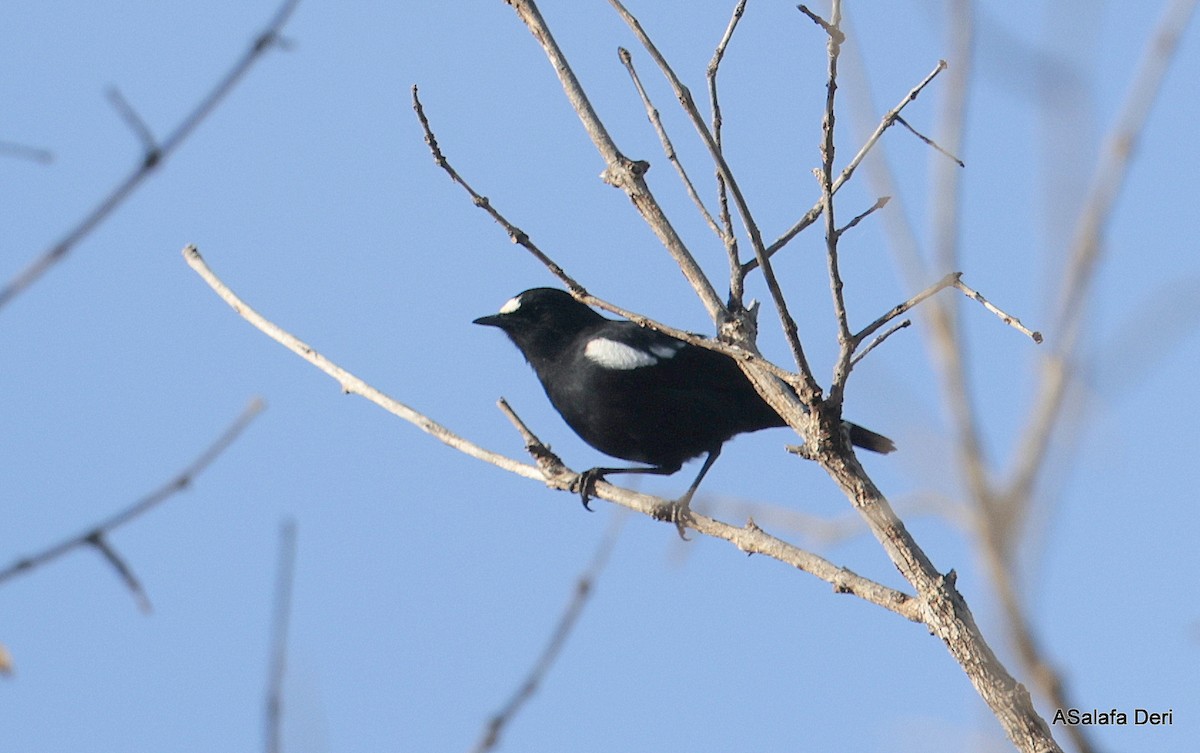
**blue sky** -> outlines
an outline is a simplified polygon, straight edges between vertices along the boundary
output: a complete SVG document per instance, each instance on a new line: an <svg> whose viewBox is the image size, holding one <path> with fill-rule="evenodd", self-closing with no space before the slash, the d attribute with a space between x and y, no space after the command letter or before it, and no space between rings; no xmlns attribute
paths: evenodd
<svg viewBox="0 0 1200 753"><path fill-rule="evenodd" d="M443 148L458 170L595 294L689 330L711 332L703 309L625 197L596 178L603 167L535 42L503 3L304 3L286 28L287 49L270 53L156 175L43 279L0 311L0 566L78 531L169 480L203 450L256 394L269 408L191 488L110 538L143 582L154 609L146 616L96 553L80 551L0 587L0 637L17 669L0 687L6 751L220 751L260 749L279 523L294 518L299 537L283 732L287 751L467 750L534 661L616 510L604 503L587 515L573 498L473 461L354 396L240 320L184 265L179 249L195 242L218 275L261 312L368 382L489 448L521 457L521 441L493 404L501 394L574 469L603 462L561 423L518 354L498 333L469 325L519 291L553 281L433 165L408 100L416 83ZM1105 750L1183 751L1200 730L1196 453L1197 214L1193 208L1200 47L1187 31L1110 222L1081 358L1080 444L1057 465L1039 499L1039 529L1021 555L1036 630L1082 708L1174 709L1172 727L1096 729ZM504 750L1006 750L1001 731L942 645L921 628L779 564L704 538L681 545L671 527L631 516L565 653L505 737ZM1157 13L1091 3L980 2L963 161L962 269L968 282L1051 339L1056 278L1100 141L1118 111ZM115 85L160 138L208 91L277 8L273 1L174 6L132 1L82 5L8 0L0 13L0 139L52 151L51 165L0 154L0 280L8 280L88 211L141 157L139 143L103 96ZM721 79L728 156L768 237L779 233L816 199L825 38L789 4L755 0L730 48ZM649 182L720 289L725 257L682 194L615 52L628 46L703 194L713 196L707 162L650 61L606 3L544 3L543 11L619 146L652 164ZM920 327L894 336L851 379L846 415L896 439L901 452L864 462L901 511L928 497L960 498L948 426ZM793 438L781 429L736 439L713 469L697 502L732 511L744 500L840 521L850 508L819 470L781 452ZM916 1L847 8L878 117L949 53L940 2ZM1040 350L964 300L971 377L989 455L1004 469L1030 404ZM734 2L629 3L695 93ZM828 379L836 351L819 234L800 236L779 261L819 377ZM851 320L863 325L905 297L879 216L845 236L843 251ZM959 585L997 651L1010 657L996 604L969 537L947 518L917 513L906 521L939 568L959 572ZM897 128L884 138L906 214L928 252L931 180L942 158ZM836 562L897 588L905 585L868 534L828 541L779 531ZM942 89L936 81L905 114L934 139ZM842 195L847 218L878 197L861 173ZM842 164L862 141L847 110L840 135ZM672 497L688 483L683 473L638 487ZM762 348L782 361L788 351L766 318ZM849 59L843 101L853 97ZM757 276L749 293L768 299Z"/></svg>

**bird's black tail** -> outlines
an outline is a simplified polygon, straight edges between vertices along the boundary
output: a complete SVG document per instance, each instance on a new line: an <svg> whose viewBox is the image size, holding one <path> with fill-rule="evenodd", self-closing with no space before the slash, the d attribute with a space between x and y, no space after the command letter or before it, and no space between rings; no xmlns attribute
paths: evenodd
<svg viewBox="0 0 1200 753"><path fill-rule="evenodd" d="M847 429L851 443L858 447L883 454L890 453L896 449L894 442L887 437L871 431L851 422L844 422Z"/></svg>

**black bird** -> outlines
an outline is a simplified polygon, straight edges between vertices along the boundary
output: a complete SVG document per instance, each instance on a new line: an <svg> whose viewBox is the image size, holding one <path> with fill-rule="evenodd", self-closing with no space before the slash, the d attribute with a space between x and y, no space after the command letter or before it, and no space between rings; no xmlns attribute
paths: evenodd
<svg viewBox="0 0 1200 753"><path fill-rule="evenodd" d="M610 456L647 465L633 468L595 467L581 476L581 494L585 508L595 481L615 473L675 474L688 459L708 454L697 476L676 504L671 517L680 526L692 496L721 451L722 444L737 434L787 425L759 395L732 358L626 321L607 319L560 289L534 288L506 301L497 314L474 319L475 324L498 327L511 339L532 366L552 404L578 436L594 448ZM846 421L851 443L882 454L895 450L892 440Z"/></svg>

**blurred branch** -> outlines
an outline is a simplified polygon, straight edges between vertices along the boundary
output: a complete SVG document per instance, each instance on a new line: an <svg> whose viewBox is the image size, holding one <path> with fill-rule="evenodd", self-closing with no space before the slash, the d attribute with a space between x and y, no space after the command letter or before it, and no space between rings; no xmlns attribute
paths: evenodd
<svg viewBox="0 0 1200 753"><path fill-rule="evenodd" d="M182 251L189 265L225 302L252 325L339 382L344 392L360 395L419 428L454 449L523 477L544 482L548 487L563 491L577 491L580 475L568 469L526 428L522 425L524 442L538 462L536 466L519 462L485 449L453 433L430 418L385 395L335 364L255 311L228 288L209 268L193 245ZM809 573L832 584L836 592L853 594L912 621L921 621L921 603L911 596L874 582L764 532L751 522L744 527L736 527L694 512L687 522L688 526L699 533L728 541L749 554L762 554ZM657 519L673 505L672 501L615 486L604 481L597 481L591 496L604 499Z"/></svg>
<svg viewBox="0 0 1200 753"><path fill-rule="evenodd" d="M265 753L282 753L283 689L287 656L287 639L290 621L296 553L296 522L288 518L280 527L279 557L276 584L274 610L272 623L270 657L265 714Z"/></svg>
<svg viewBox="0 0 1200 753"><path fill-rule="evenodd" d="M5 141L0 141L0 155L10 156L14 158L23 159L43 164L48 164L54 161L53 153L49 150L17 143Z"/></svg>
<svg viewBox="0 0 1200 753"><path fill-rule="evenodd" d="M1003 496L1017 504L1013 517L1021 519L1029 502L1036 479L1045 461L1071 379L1069 365L1080 336L1080 327L1087 319L1088 307L1085 301L1104 249L1103 238L1121 188L1128 176L1131 160L1180 39L1197 6L1197 0L1168 0L1154 32L1145 45L1143 56L1112 130L1107 137L1078 222L1061 291L1058 317L1059 347L1045 359L1036 400L1018 446L1020 451Z"/></svg>
<svg viewBox="0 0 1200 753"><path fill-rule="evenodd" d="M12 578L52 561L77 548L88 546L95 548L114 568L138 601L140 607L146 610L149 605L141 586L130 568L112 547L107 538L109 533L141 516L187 487L223 452L231 445L248 425L266 406L260 398L254 398L229 427L201 455L169 482L127 508L91 527L79 535L67 539L37 554L20 559L0 571L0 584Z"/></svg>
<svg viewBox="0 0 1200 753"><path fill-rule="evenodd" d="M148 127L115 89L109 91L109 99L143 144L144 153L138 165L112 188L109 193L62 238L35 258L20 272L0 289L0 309L29 287L70 252L75 246L119 207L191 134L235 87L260 58L279 43L281 31L300 0L285 0L264 29L260 31L242 56L216 85L161 143L156 143Z"/></svg>
<svg viewBox="0 0 1200 753"><path fill-rule="evenodd" d="M606 566L621 531L625 518L624 511L617 511L610 519L609 525L587 565L576 581L572 596L553 631L549 640L528 674L507 702L489 720L480 739L472 749L473 753L485 753L497 747L503 731L524 705L534 694L556 660L577 622L594 590L596 581Z"/></svg>

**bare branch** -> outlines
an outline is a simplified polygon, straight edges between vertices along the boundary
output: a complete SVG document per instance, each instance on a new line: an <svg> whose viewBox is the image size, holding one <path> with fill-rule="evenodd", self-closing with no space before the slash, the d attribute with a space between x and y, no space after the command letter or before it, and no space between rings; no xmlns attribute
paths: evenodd
<svg viewBox="0 0 1200 753"><path fill-rule="evenodd" d="M183 255L189 266L236 312L251 324L337 381L344 393L358 395L405 420L444 443L466 454L527 478L542 480L542 475L537 468L485 449L454 433L417 411L377 390L347 371L341 368L306 344L268 320L244 302L218 278L206 264L196 247L189 245L183 249Z"/></svg>
<svg viewBox="0 0 1200 753"><path fill-rule="evenodd" d="M480 195L450 164L442 152L428 122L421 104L414 91L414 108L421 122L436 163L446 171L454 181L470 195L475 205L483 209L500 225L504 228L514 242L530 251L543 265L567 287L576 299L632 321L640 326L655 330L692 344L725 354L740 362L756 364L789 384L794 381L794 375L778 367L750 350L715 339L704 337L678 329L615 305L588 292L586 288L543 252L526 233L511 222L485 197Z"/></svg>
<svg viewBox="0 0 1200 753"><path fill-rule="evenodd" d="M851 361L851 367L856 366L865 356L889 337L901 329L909 327L912 323L910 319L905 319L878 336L865 348L854 356Z"/></svg>
<svg viewBox="0 0 1200 753"><path fill-rule="evenodd" d="M252 325L339 382L344 392L360 395L459 451L526 478L544 482L550 488L566 491L577 490L579 475L564 467L560 472L549 474L538 467L519 462L487 450L451 432L429 418L385 395L335 364L289 333L267 320L234 294L208 267L194 246L187 246L183 253L189 265L225 302ZM921 621L919 602L910 596L857 575L826 560L767 534L754 526L739 528L693 512L687 522L687 526L702 534L726 540L748 553L761 553L829 582L841 593L851 593L913 621ZM653 518L672 503L667 500L615 486L605 481L597 481L592 496L613 502Z"/></svg>
<svg viewBox="0 0 1200 753"><path fill-rule="evenodd" d="M798 368L800 380L797 386L802 402L812 404L820 390L808 364L798 333L797 325L789 310L781 288L767 259L761 234L748 205L730 169L697 108L690 92L683 84L634 16L617 0L609 1L643 45L669 82L686 114L708 149L713 160L728 187L750 239L752 247L761 267L793 358Z"/></svg>
<svg viewBox="0 0 1200 753"><path fill-rule="evenodd" d="M854 338L856 344L860 344L863 340L888 323L945 288L953 286L961 276L962 272L953 272L945 276L940 280L906 301L894 307L856 334Z"/></svg>
<svg viewBox="0 0 1200 753"><path fill-rule="evenodd" d="M601 539L589 562L577 580L571 598L553 631L549 640L528 674L511 697L488 722L481 737L472 750L476 753L485 753L498 745L503 731L524 705L534 694L559 655L594 590L596 581L606 565L618 538L626 515L620 513L611 516L608 529Z"/></svg>
<svg viewBox="0 0 1200 753"><path fill-rule="evenodd" d="M818 15L813 12L802 3L796 7L811 20L825 31L833 44L839 45L845 42L845 37L839 28L840 22L837 17L840 15L838 6L835 2L833 15L835 19L833 23L828 22Z"/></svg>
<svg viewBox="0 0 1200 753"><path fill-rule="evenodd" d="M0 154L44 164L51 164L54 160L53 153L49 150L17 143L4 141L0 141Z"/></svg>
<svg viewBox="0 0 1200 753"><path fill-rule="evenodd" d="M143 607L148 604L131 570L112 549L106 539L107 534L139 517L165 501L177 492L186 488L234 441L266 405L260 398L254 398L234 421L201 455L169 482L120 512L92 526L82 533L67 539L37 554L20 559L0 571L0 583L52 561L77 548L88 546L95 547L115 569Z"/></svg>
<svg viewBox="0 0 1200 753"><path fill-rule="evenodd" d="M1045 360L1034 407L1018 444L1021 453L1014 468L1006 497L1016 501L1019 513L1028 504L1033 486L1048 455L1046 451L1061 413L1070 381L1069 361L1078 341L1087 310L1085 301L1104 250L1103 238L1113 214L1112 208L1128 175L1132 158L1155 100L1162 89L1163 80L1197 4L1197 0L1170 0L1144 49L1143 55L1115 123L1105 140L1105 145L1079 218L1061 291L1057 322L1059 348Z"/></svg>
<svg viewBox="0 0 1200 753"><path fill-rule="evenodd" d="M587 294L583 287L566 273L564 269L550 258L536 246L525 232L510 222L493 207L487 197L480 194L458 174L445 157L433 132L418 95L418 87L414 85L412 89L413 108L424 131L426 143L429 147L437 165L447 172L450 178L470 195L474 204L485 211L506 230L512 242L524 247L568 288L574 295Z"/></svg>
<svg viewBox="0 0 1200 753"><path fill-rule="evenodd" d="M726 235L718 226L695 189L676 153L673 145L663 126L658 110L653 104L644 88L633 64L631 55L627 49L620 47L618 51L620 59L628 72L647 112L647 115L660 139L665 155L675 168L681 179L689 196L698 208L702 216L711 229L722 241L727 243Z"/></svg>
<svg viewBox="0 0 1200 753"><path fill-rule="evenodd" d="M716 168L715 175L717 183L719 211L723 232L721 236L724 242L730 268L730 307L741 308L744 295L744 274L739 255L737 240L729 208L727 186L720 170ZM723 35L716 47L707 69L707 77L711 111L711 127L716 150L723 154L722 130L723 120L719 102L717 84L718 72L728 46L744 12L748 0L739 0Z"/></svg>
<svg viewBox="0 0 1200 753"><path fill-rule="evenodd" d="M105 560L111 565L133 596L141 611L147 614L152 611L151 603L140 581L136 576L131 567L117 551L112 547L103 533L97 530L85 538L85 543L98 551Z"/></svg>
<svg viewBox="0 0 1200 753"><path fill-rule="evenodd" d="M934 141L917 130L904 119L897 114L894 120L906 128L915 136L924 143L953 161L961 168L965 168L965 163L949 151L940 146Z"/></svg>
<svg viewBox="0 0 1200 753"><path fill-rule="evenodd" d="M825 111L823 119L821 148L822 166L816 172L821 188L825 230L827 264L836 321L839 350L827 401L833 406L840 409L844 394L845 385L851 371L851 359L855 345L849 326L838 257L840 233L837 229L833 193L833 173L836 149L835 145L836 99L838 68L841 45L846 38L840 29L841 19L841 0L831 0L831 20L826 22L802 5L798 8L821 26L829 37L827 45L828 72Z"/></svg>
<svg viewBox="0 0 1200 753"><path fill-rule="evenodd" d="M265 753L282 753L283 689L287 655L287 641L290 619L296 552L296 525L294 520L288 519L281 523L278 568L276 578L274 611L272 621L270 663L267 686L265 716Z"/></svg>
<svg viewBox="0 0 1200 753"><path fill-rule="evenodd" d="M621 153L596 113L533 0L507 0L542 47L558 78L568 99L607 166L601 177L608 183L625 191L648 225L671 255L715 323L725 317L725 308L714 288L673 227L646 184L643 174L648 167L647 163L630 160Z"/></svg>
<svg viewBox="0 0 1200 753"><path fill-rule="evenodd" d="M138 138L141 143L144 154L143 161L149 163L157 163L161 157L160 147L149 126L128 101L116 87L110 87L106 93L107 97L119 115Z"/></svg>
<svg viewBox="0 0 1200 753"><path fill-rule="evenodd" d="M885 207L890 202L891 196L883 196L876 201L875 204L863 212L856 216L844 226L836 231L837 236L839 237L849 230L856 226L867 217L877 211Z"/></svg>
<svg viewBox="0 0 1200 753"><path fill-rule="evenodd" d="M52 267L68 255L80 241L113 213L183 142L235 87L260 58L277 44L280 32L300 0L285 0L272 19L243 55L208 94L155 149L148 149L137 166L125 177L86 215L62 238L35 258L0 290L0 309L35 282ZM147 142L143 136L143 143L153 144L153 137Z"/></svg>
<svg viewBox="0 0 1200 753"><path fill-rule="evenodd" d="M1031 331L1016 318L1006 313L989 302L983 295L966 285L960 278L956 278L953 285L966 295L981 304L986 309L998 317L1006 324L1032 339L1036 343L1040 344L1044 341L1042 334L1037 331Z"/></svg>

